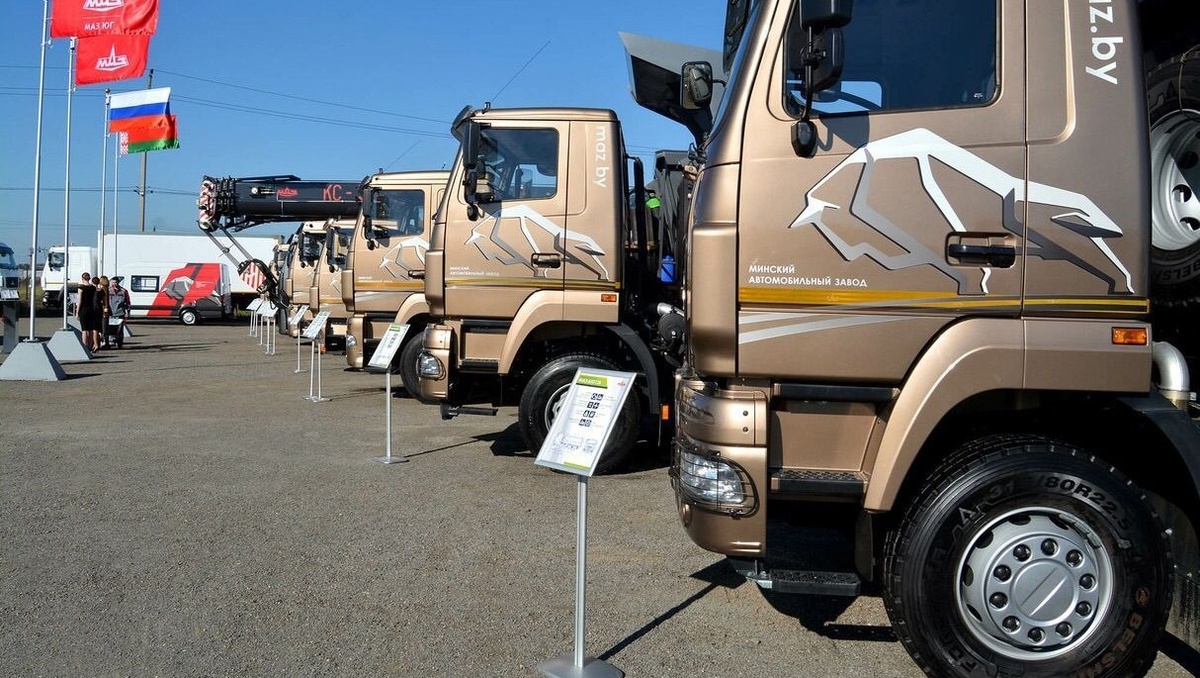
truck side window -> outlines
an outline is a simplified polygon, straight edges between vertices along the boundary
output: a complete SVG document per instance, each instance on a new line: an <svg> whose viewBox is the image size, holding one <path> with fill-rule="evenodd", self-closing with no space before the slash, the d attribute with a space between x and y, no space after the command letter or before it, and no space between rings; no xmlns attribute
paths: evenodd
<svg viewBox="0 0 1200 678"><path fill-rule="evenodd" d="M844 28L845 62L841 83L832 90L815 95L813 107L817 115L974 106L986 105L995 99L997 90L998 0L928 0L919 3L908 0L856 0L852 22ZM807 37L800 24L796 2L785 43L785 101L790 113L799 116L803 107L801 56Z"/></svg>
<svg viewBox="0 0 1200 678"><path fill-rule="evenodd" d="M490 128L483 131L483 147L485 151L485 168L492 183L492 187L500 200L510 199L543 199L553 197L557 191L558 134L554 129L502 129Z"/></svg>
<svg viewBox="0 0 1200 678"><path fill-rule="evenodd" d="M387 228L389 236L406 236L419 235L424 232L424 219L425 193L421 190L383 190L376 193L375 202L374 228Z"/></svg>

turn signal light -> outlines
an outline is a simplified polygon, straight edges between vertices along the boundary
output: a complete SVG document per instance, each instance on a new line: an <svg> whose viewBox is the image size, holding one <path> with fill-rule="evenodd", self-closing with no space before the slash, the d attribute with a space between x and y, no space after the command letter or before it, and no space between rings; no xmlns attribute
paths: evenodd
<svg viewBox="0 0 1200 678"><path fill-rule="evenodd" d="M1148 344L1148 334L1146 328L1128 328L1114 327L1112 330L1112 343L1115 345L1122 345L1143 346Z"/></svg>
<svg viewBox="0 0 1200 678"><path fill-rule="evenodd" d="M605 293L601 295L601 301L604 303L617 303L617 295L610 293Z"/></svg>

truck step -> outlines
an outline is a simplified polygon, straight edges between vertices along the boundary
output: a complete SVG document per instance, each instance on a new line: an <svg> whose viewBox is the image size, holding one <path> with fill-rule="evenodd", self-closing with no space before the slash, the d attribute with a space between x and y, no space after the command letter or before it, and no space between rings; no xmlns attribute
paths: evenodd
<svg viewBox="0 0 1200 678"><path fill-rule="evenodd" d="M440 406L441 419L445 420L449 420L461 414L466 415L495 416L499 408L489 407L461 406L451 405L443 402Z"/></svg>
<svg viewBox="0 0 1200 678"><path fill-rule="evenodd" d="M762 589L776 591L781 593L855 597L861 593L861 579L856 572L838 570L832 571L771 568L760 560L731 557L727 559L731 567L739 574L758 585Z"/></svg>
<svg viewBox="0 0 1200 678"><path fill-rule="evenodd" d="M861 580L857 574L848 572L799 570L774 570L769 573L772 590L784 593L855 597L861 593ZM762 586L762 582L757 582Z"/></svg>
<svg viewBox="0 0 1200 678"><path fill-rule="evenodd" d="M865 496L866 476L860 472L848 471L829 471L795 468L779 468L771 471L769 486L772 492L801 499L810 499L843 501L858 500Z"/></svg>

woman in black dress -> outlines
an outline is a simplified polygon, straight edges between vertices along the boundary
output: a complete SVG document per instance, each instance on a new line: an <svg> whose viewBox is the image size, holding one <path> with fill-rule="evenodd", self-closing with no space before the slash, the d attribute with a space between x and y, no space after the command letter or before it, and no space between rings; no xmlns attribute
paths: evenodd
<svg viewBox="0 0 1200 678"><path fill-rule="evenodd" d="M100 347L99 343L100 331L99 324L100 320L95 301L97 288L92 282L89 273L84 272L81 277L82 281L78 288L78 298L76 306L76 313L82 333L83 344L91 351L98 351Z"/></svg>

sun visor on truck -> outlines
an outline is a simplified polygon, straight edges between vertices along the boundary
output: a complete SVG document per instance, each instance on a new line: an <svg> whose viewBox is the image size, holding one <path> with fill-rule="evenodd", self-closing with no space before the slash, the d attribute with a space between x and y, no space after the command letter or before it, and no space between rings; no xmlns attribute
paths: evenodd
<svg viewBox="0 0 1200 678"><path fill-rule="evenodd" d="M636 103L669 119L684 125L698 141L711 129L715 111L724 93L724 83L714 81L711 101L708 108L689 110L680 105L681 82L680 73L683 64L690 61L706 61L713 65L715 81L727 81L727 76L722 69L722 55L719 51L633 34L621 32L620 36L629 60L630 91Z"/></svg>

